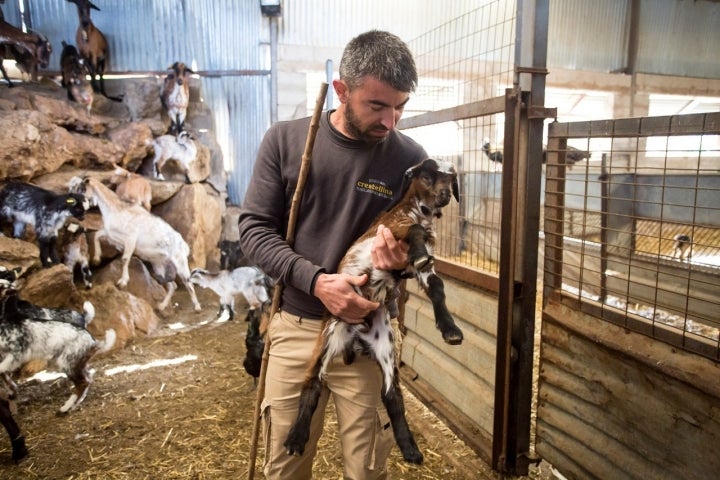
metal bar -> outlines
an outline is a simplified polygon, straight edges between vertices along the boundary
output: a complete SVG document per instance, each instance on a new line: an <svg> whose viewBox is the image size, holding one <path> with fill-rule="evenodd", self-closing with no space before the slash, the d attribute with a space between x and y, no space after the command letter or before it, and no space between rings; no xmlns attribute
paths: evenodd
<svg viewBox="0 0 720 480"><path fill-rule="evenodd" d="M436 124L488 115L503 112L505 107L505 97L496 97L477 101L455 107L425 113L415 116L401 119L398 125L398 129L407 129Z"/></svg>

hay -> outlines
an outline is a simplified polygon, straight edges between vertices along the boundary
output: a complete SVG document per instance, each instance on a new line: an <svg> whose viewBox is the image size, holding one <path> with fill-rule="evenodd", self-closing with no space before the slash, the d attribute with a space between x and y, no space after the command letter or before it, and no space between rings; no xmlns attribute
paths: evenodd
<svg viewBox="0 0 720 480"><path fill-rule="evenodd" d="M16 467L10 460L10 447L6 437L0 444L0 479L116 480L173 479L193 480L246 478L255 394L252 378L243 370L245 323L241 320L232 322L200 324L214 318L216 300L209 298L203 299L204 311L195 314L183 294L174 322L184 321L189 327L178 332L161 331L156 336L137 339L132 346L92 360L91 367L95 369L95 380L84 403L77 410L61 417L55 414L69 394L69 385L64 378L45 383L34 381L21 384L16 417L26 436L31 456ZM409 422L426 457L422 467L406 464L395 447L389 462L389 478L458 480L479 477L460 468L458 460L475 456L406 391ZM335 415L330 405L315 467L315 479L335 479L342 477ZM110 368L183 357L195 354L198 358L167 366L106 375ZM263 450L259 448L257 478L263 478L261 470ZM431 445L420 433L435 432L436 438Z"/></svg>

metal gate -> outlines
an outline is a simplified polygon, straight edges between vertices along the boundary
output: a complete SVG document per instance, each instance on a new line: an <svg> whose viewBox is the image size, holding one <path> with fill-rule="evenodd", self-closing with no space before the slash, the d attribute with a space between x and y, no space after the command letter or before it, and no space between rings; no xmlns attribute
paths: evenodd
<svg viewBox="0 0 720 480"><path fill-rule="evenodd" d="M638 118L550 125L545 202L544 299L537 422L537 452L569 478L620 479L704 479L717 477L720 458L710 451L720 434L720 382L716 381L720 358L720 148L720 113ZM568 139L583 142L598 160L573 165L567 145Z"/></svg>

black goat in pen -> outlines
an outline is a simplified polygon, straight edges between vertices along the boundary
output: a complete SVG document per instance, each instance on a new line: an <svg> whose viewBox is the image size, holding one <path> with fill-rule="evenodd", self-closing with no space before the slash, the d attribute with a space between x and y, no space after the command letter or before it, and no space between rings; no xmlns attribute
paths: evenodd
<svg viewBox="0 0 720 480"><path fill-rule="evenodd" d="M462 342L463 334L456 325L445 303L444 284L435 272L432 251L435 241L434 220L441 216L441 208L447 205L453 196L459 200L457 175L453 164L429 159L406 171L402 198L391 209L380 216L366 232L350 248L340 263L338 272L353 275L368 274L368 280L364 286L358 288L358 293L382 305L362 324L352 326L335 317L326 318L301 392L298 416L284 444L289 454L302 455L308 440L311 420L318 403L324 376L331 360L341 354L346 364L352 363L357 353L367 354L379 363L383 376L382 399L391 421L395 438L405 460L419 465L423 459L405 417L405 409L399 384L397 358L394 348L394 335L388 307L393 297L393 292L403 277L414 275L432 302L436 324L447 344L456 345ZM370 247L380 223L389 228L397 239L403 239L409 244L408 267L402 272L381 270L373 267Z"/></svg>

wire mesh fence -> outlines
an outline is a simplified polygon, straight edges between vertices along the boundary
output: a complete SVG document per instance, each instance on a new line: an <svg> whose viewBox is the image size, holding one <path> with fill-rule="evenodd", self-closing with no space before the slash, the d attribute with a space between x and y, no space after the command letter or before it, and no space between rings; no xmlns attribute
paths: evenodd
<svg viewBox="0 0 720 480"><path fill-rule="evenodd" d="M494 275L498 275L503 130L504 118L502 101L505 90L513 84L516 2L503 0L479 2L477 8L430 31L409 43L415 55L420 79L418 88L405 113L405 132L422 144L430 156L454 162L460 174L460 203L447 210L438 225L437 255L462 266Z"/></svg>
<svg viewBox="0 0 720 480"><path fill-rule="evenodd" d="M720 114L710 113L667 117L654 117L552 125L547 153L545 208L545 284L567 302L590 314L720 361L720 177ZM572 162L567 144L569 138L585 143L592 156L590 160Z"/></svg>

